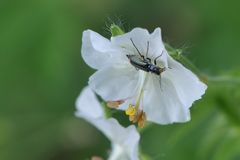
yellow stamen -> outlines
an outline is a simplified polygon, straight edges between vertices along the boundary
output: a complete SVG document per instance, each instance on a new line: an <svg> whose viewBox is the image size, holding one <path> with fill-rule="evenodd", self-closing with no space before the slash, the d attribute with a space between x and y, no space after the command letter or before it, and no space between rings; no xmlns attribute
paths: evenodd
<svg viewBox="0 0 240 160"><path fill-rule="evenodd" d="M138 126L141 128L143 128L145 124L146 119L146 115L145 112L141 112L141 116L140 114L138 121Z"/></svg>
<svg viewBox="0 0 240 160"><path fill-rule="evenodd" d="M137 115L130 115L129 118L130 121L134 123L136 116Z"/></svg>
<svg viewBox="0 0 240 160"><path fill-rule="evenodd" d="M134 106L130 104L129 106L125 111L126 115L133 116L137 115L136 114L136 110L135 106Z"/></svg>
<svg viewBox="0 0 240 160"><path fill-rule="evenodd" d="M137 90L137 95L136 100L134 104L135 105L129 104L129 106L125 111L126 115L130 116L129 117L129 120L133 123L138 123L138 126L141 128L145 127L144 126L144 124L146 120L146 116L145 111L144 113L141 106L140 108L141 101L143 97L144 93L144 87L147 80L147 74L145 71L144 74L140 74L142 75L140 81L141 79L140 83L140 87L138 91Z"/></svg>
<svg viewBox="0 0 240 160"><path fill-rule="evenodd" d="M146 119L146 115L145 112L141 111L137 111L139 112L135 111L137 112L133 115L129 115L129 120L133 123L138 123L138 126L141 128L143 128L145 124Z"/></svg>

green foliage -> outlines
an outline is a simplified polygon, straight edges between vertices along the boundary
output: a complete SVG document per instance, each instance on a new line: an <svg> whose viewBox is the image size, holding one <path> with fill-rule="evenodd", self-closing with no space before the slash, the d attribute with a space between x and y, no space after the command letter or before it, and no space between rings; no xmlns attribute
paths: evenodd
<svg viewBox="0 0 240 160"><path fill-rule="evenodd" d="M191 108L192 120L188 123L163 126L153 125L142 132L141 145L141 150L147 159L184 160L236 160L240 159L240 108L239 61L240 57L238 44L240 40L239 2L231 2L222 0L202 1L172 1L136 1L118 0L114 1L106 0L101 1L53 0L32 1L26 0L21 1L9 0L0 2L0 18L1 22L0 29L0 81L0 160L65 160L88 159L93 155L107 157L110 145L107 139L93 127L84 121L74 117L74 102L80 91L87 83L89 76L94 72L83 61L80 56L81 36L84 29L91 29L106 35L102 29L106 16L118 14L123 15L132 27L143 27L152 30L159 25L162 29L163 39L178 49L183 44L190 44L185 54L192 62L208 75L224 75L218 79L210 77L208 93ZM116 117L120 118L120 114L115 113Z"/></svg>

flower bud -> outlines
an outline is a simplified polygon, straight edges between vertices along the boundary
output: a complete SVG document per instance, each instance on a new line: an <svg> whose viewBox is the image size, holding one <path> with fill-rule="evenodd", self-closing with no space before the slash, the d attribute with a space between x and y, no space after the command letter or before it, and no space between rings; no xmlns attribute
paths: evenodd
<svg viewBox="0 0 240 160"><path fill-rule="evenodd" d="M124 34L124 32L118 25L114 24L113 23L110 27L111 35L112 37Z"/></svg>

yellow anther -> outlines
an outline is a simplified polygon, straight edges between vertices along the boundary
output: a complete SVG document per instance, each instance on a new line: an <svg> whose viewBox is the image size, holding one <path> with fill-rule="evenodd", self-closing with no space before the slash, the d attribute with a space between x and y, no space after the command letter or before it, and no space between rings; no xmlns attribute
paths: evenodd
<svg viewBox="0 0 240 160"><path fill-rule="evenodd" d="M145 112L141 112L141 116L140 114L138 121L138 126L141 128L143 128L145 124L146 119L146 115Z"/></svg>
<svg viewBox="0 0 240 160"><path fill-rule="evenodd" d="M146 119L146 115L144 111L143 113L143 110L138 110L138 107L135 106L130 104L128 108L125 111L126 115L130 116L129 117L129 120L133 123L138 123L138 126L141 128L143 128L145 124Z"/></svg>
<svg viewBox="0 0 240 160"><path fill-rule="evenodd" d="M134 123L135 123L134 120L135 122L136 116L137 115L130 115L129 118L130 121Z"/></svg>
<svg viewBox="0 0 240 160"><path fill-rule="evenodd" d="M125 102L123 100L119 100L117 101L107 101L107 103L106 103L109 108L118 108L120 104L121 106L121 104Z"/></svg>
<svg viewBox="0 0 240 160"><path fill-rule="evenodd" d="M129 106L125 111L126 115L132 116L136 115L136 110L135 106L134 106L130 104Z"/></svg>

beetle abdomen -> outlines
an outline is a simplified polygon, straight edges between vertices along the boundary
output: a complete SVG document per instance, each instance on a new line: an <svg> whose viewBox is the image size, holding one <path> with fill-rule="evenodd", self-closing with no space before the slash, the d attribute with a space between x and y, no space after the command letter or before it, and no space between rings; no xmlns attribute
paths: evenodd
<svg viewBox="0 0 240 160"><path fill-rule="evenodd" d="M161 71L161 68L153 64L145 59L143 60L137 56L135 55L127 55L127 56L129 59L131 64L138 69L148 72L155 73L153 74L160 75Z"/></svg>

